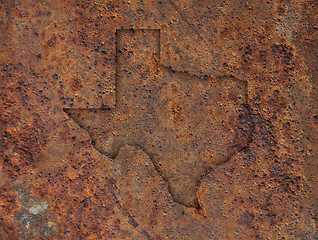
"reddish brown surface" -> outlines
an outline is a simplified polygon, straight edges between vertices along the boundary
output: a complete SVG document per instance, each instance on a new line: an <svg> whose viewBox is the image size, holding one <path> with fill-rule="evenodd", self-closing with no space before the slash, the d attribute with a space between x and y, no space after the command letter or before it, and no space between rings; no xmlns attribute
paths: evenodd
<svg viewBox="0 0 318 240"><path fill-rule="evenodd" d="M18 1L1 1L0 16L1 103L0 232L0 239L278 239L317 239L317 92L317 1L165 1ZM115 90L115 78L116 66L119 79L129 80L149 90L157 86L149 80L164 77L166 84L172 86L159 93L160 97L172 103L157 108L168 113L167 123L172 132L169 138L178 136L183 144L175 146L190 146L187 141L190 133L203 138L196 143L212 138L218 147L200 151L200 159L213 160L213 150L224 148L224 153L232 156L203 174L197 167L189 167L187 163L178 167L178 161L166 161L172 151L153 151L164 156L155 162L150 153L158 146L149 142L152 138L138 130L150 131L164 125L162 120L134 128L125 128L123 142L129 137L138 140L137 144L118 146L110 152L104 138L108 133L104 116L107 108L118 109L115 103L120 94L133 95L135 91L127 85ZM247 83L246 102L254 129L245 136L242 132L219 139L220 134L225 134L232 121L225 122L225 130L216 127L212 135L204 137L205 128L212 130L205 122L188 132L183 129L189 123L207 115L204 109L199 118L191 114L193 105L201 100L200 92L209 88L199 82L208 78L223 92L222 79L229 79L231 84L239 81ZM191 168L191 176L200 176L195 193L199 210L174 195L164 174L172 170L171 177L178 168L181 172ZM124 41L127 56L133 56L134 61L116 65L116 30L121 29L160 29L160 45L155 38L139 36L135 41ZM143 90L136 92L147 99L131 103L116 121L124 122L138 111L142 115L152 111L149 99L159 96ZM224 140L230 139L242 146L232 155ZM150 46L160 47L160 64L154 60L159 58L145 52ZM167 164L168 171L157 169L160 161ZM187 89L194 101L181 98ZM97 108L96 112L87 110L78 111L62 109ZM225 104L231 96L225 95L219 103ZM178 76L175 85L170 80L174 75ZM177 181L174 186L182 188L182 181ZM245 127L234 124L233 130ZM184 152L196 153L193 147ZM214 120L223 119L220 112ZM125 68L132 76L127 78ZM119 126L111 130L120 132Z"/></svg>

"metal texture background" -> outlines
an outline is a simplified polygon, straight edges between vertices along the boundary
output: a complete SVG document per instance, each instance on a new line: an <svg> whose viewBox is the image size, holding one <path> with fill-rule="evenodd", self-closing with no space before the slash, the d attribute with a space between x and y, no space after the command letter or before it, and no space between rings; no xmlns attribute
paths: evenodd
<svg viewBox="0 0 318 240"><path fill-rule="evenodd" d="M60 1L0 0L0 60L1 68L0 97L1 126L0 165L0 239L317 239L317 118L317 1L192 0L174 1L167 0L121 1ZM181 163L154 158L151 153L168 157L174 154L174 150L160 151L148 144L162 134L164 124L171 130L167 136L174 144L181 143L186 147ZM216 102L233 110L237 101L244 103L242 122L236 109L232 115L223 114L218 106L211 104L210 108L196 107L205 101L210 91ZM115 135L121 137L114 141L104 137L109 133L109 109L117 109L119 99L125 99L127 105L113 120ZM207 138L213 138L215 145L200 150L200 159L219 161L197 166L192 155L196 157L196 143L201 143ZM140 118L152 110L165 112L166 120L158 119L162 115ZM216 124L210 127L203 121L211 112ZM197 178L189 186L183 175ZM178 192L193 188L184 199ZM132 121L141 125L129 125L131 116L139 116ZM231 95L233 86L244 89ZM119 29L150 29L145 32ZM223 148L226 156L214 158L215 154L221 154ZM160 87L161 79L167 79L166 85ZM168 104L160 106L158 98ZM120 128L125 121L130 127ZM120 38L120 31L129 33ZM192 124L197 128L186 128ZM135 95L141 97L133 101Z"/></svg>

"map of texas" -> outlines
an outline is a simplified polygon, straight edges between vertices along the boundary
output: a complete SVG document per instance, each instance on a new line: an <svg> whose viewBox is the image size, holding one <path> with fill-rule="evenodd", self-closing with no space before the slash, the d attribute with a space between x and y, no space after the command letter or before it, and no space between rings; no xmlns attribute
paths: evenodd
<svg viewBox="0 0 318 240"><path fill-rule="evenodd" d="M63 109L66 113L88 132L96 149L114 160L123 145L133 145L139 147L148 154L160 175L168 184L173 200L185 206L200 209L200 204L197 194L197 190L201 180L206 174L214 170L220 165L226 162L234 155L243 149L248 147L254 127L247 102L247 83L230 76L215 77L207 76L192 76L186 72L179 72L167 67L160 65L160 51L159 30L117 30L117 74L115 96L116 94L116 106L112 108L88 109Z"/></svg>

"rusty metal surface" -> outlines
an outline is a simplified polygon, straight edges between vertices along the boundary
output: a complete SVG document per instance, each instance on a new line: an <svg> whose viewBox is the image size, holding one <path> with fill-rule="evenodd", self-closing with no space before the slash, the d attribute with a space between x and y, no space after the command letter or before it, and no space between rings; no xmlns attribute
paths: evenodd
<svg viewBox="0 0 318 240"><path fill-rule="evenodd" d="M317 234L317 92L317 1L187 1L18 1L6 0L0 4L1 115L0 210L0 239L285 239L317 239Z"/></svg>

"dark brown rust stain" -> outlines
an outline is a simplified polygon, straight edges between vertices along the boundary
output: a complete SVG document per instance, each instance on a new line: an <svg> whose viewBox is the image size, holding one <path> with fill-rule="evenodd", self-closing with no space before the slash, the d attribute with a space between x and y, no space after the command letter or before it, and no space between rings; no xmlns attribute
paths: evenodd
<svg viewBox="0 0 318 240"><path fill-rule="evenodd" d="M54 47L56 43L57 39L56 41L56 36L54 36L50 38L47 43L48 47Z"/></svg>
<svg viewBox="0 0 318 240"><path fill-rule="evenodd" d="M71 83L71 87L74 92L76 92L82 89L83 87L82 83L81 83L80 79L76 78L72 79Z"/></svg>

